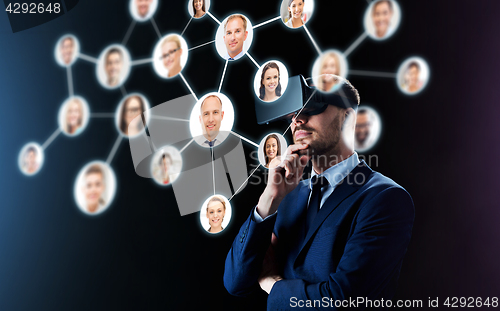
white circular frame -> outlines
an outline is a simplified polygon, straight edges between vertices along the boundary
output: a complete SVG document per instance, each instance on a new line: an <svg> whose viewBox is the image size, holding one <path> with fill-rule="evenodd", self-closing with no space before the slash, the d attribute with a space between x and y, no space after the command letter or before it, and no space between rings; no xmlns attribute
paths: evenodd
<svg viewBox="0 0 500 311"><path fill-rule="evenodd" d="M143 100L145 107L144 114L146 121L146 127L148 123L149 125L150 118L150 114L145 112L150 109L150 104L148 100L143 94L137 93L133 93L126 95L119 103L115 112L115 126L119 134L123 137L128 138L132 138L136 137L140 135L145 131L145 127L138 133L132 136L124 134L120 128L120 116L122 108L126 100L130 97L134 96L138 96ZM140 115L136 117L136 118L141 116Z"/></svg>
<svg viewBox="0 0 500 311"><path fill-rule="evenodd" d="M171 33L164 36L158 41L154 49L153 56L152 55L153 61L153 65L154 69L158 76L165 79L170 79L174 78L178 76L178 74L172 77L168 77L168 69L164 67L162 58L162 44L164 40L168 37L173 36L177 36L181 43L182 54L180 61L181 69L180 74L184 68L186 64L188 59L189 49L186 40L181 36L175 33Z"/></svg>
<svg viewBox="0 0 500 311"><path fill-rule="evenodd" d="M29 176L33 176L37 174L41 169L43 166L45 157L43 148L37 143L35 142L29 142L22 147L18 156L18 166L20 170L24 175ZM27 151L30 147L34 147L37 152L37 157L36 161L38 165L38 167L36 171L32 173L28 173L24 168L23 170L24 158L26 155Z"/></svg>
<svg viewBox="0 0 500 311"><path fill-rule="evenodd" d="M70 34L66 34L66 35L61 36L59 40L57 42L54 51L54 56L58 64L63 67L71 67L76 61L80 53L80 45L79 41L74 35ZM73 39L74 44L74 48L71 62L69 64L65 64L62 58L62 56L60 50L61 43L68 37Z"/></svg>
<svg viewBox="0 0 500 311"><path fill-rule="evenodd" d="M113 170L110 165L105 162L101 161L93 161L86 164L79 172L76 178L73 191L75 202L81 212L87 215L92 216L96 216L101 214L107 210L112 203L114 199L116 193L117 187L117 183L115 174ZM93 213L88 212L85 205L85 198L82 189L85 185L85 173L90 166L98 164L103 171L105 175L105 194L104 196L105 204Z"/></svg>
<svg viewBox="0 0 500 311"><path fill-rule="evenodd" d="M64 101L59 110L58 117L58 122L59 128L63 134L69 137L74 137L78 136L84 132L89 122L90 116L90 109L87 101L83 97L77 96L71 96ZM82 104L82 123L80 129L77 133L71 134L66 131L66 120L65 116L66 116L69 103L75 99L79 100Z"/></svg>
<svg viewBox="0 0 500 311"><path fill-rule="evenodd" d="M393 0L389 0L393 5L393 15L391 19L391 23L392 27L384 37L380 38L376 36L376 32L372 16L372 11L374 6L378 1L372 1L365 12L363 21L365 30L369 37L377 41L382 41L387 39L391 37L398 30L401 20L401 10L399 4Z"/></svg>
<svg viewBox="0 0 500 311"><path fill-rule="evenodd" d="M156 12L158 5L158 0L152 0L152 2L150 5L148 14L144 17L139 16L135 2L137 0L130 0L129 3L129 10L132 17L132 18L138 22L144 22L149 20Z"/></svg>
<svg viewBox="0 0 500 311"><path fill-rule="evenodd" d="M170 146L164 146L157 151L151 159L150 168L150 172L153 179L157 184L164 187L172 185L178 178L181 174L183 162L181 154L179 150L174 147ZM169 175L170 181L168 184L164 184L161 179L161 169L162 169L158 163L163 154L164 153L168 153L171 157L172 161L171 172Z"/></svg>
<svg viewBox="0 0 500 311"><path fill-rule="evenodd" d="M208 96L215 95L219 97L222 103L222 111L224 111L224 116L220 127L219 132L223 132L228 134L232 129L234 124L235 114L233 106L230 99L225 95L221 93L216 92L212 92L207 94L200 98L193 108L190 115L190 123L189 125L192 138L195 138L195 142L202 147L209 148L208 146L203 146L197 138L203 137L203 131L201 127L202 126L199 119L200 115L200 108L202 103ZM227 134L220 138L220 144L227 138Z"/></svg>
<svg viewBox="0 0 500 311"><path fill-rule="evenodd" d="M220 57L228 61L228 55L224 40L224 26L228 18L233 15L238 14L244 16L247 21L247 28L248 34L246 39L243 45L242 52L244 55L248 51L252 43L254 34L252 24L248 18L243 14L235 13L228 16L222 21L217 30L215 37L215 43L216 49Z"/></svg>
<svg viewBox="0 0 500 311"><path fill-rule="evenodd" d="M99 56L98 61L96 67L96 75L98 80L102 87L112 90L112 89L116 89L122 86L129 76L131 69L131 57L127 49L122 45L114 44L107 47L103 50ZM105 57L108 51L113 48L116 48L122 51L123 59L122 70L120 74L120 82L115 86L110 86L106 84L107 79L107 75L105 69Z"/></svg>
<svg viewBox="0 0 500 311"><path fill-rule="evenodd" d="M207 233L215 235L224 232L229 224L231 220L232 216L232 209L231 205L229 201L225 196L218 194L214 195L213 195L206 199L200 209L200 223ZM215 196L221 197L223 198L225 202L226 208L224 219L221 225L223 228L223 230L219 232L215 233L207 232L210 227L206 213L207 205L210 199L214 197Z"/></svg>
<svg viewBox="0 0 500 311"><path fill-rule="evenodd" d="M258 70L255 75L254 80L254 91L258 99L259 98L260 100L260 93L261 77L263 69L267 64L273 62L277 64L279 68L279 71L280 77L279 77L281 85L281 96L283 96L286 91L288 85L289 75L288 71L286 67L282 62L276 60L272 60L263 64ZM281 97L278 97L277 99L270 101L265 101L261 99L261 101L269 103L271 103L275 101Z"/></svg>
<svg viewBox="0 0 500 311"><path fill-rule="evenodd" d="M273 132L275 133L270 133L264 136L264 137L259 144L258 153L258 158L259 162L264 168L269 169L264 165L266 165L265 160L265 142L268 137L269 136L273 134L277 135L279 139L280 144L281 154L277 156L283 156L286 152L288 146L287 142L285 138L282 134ZM281 160L280 165L284 160L284 156Z"/></svg>

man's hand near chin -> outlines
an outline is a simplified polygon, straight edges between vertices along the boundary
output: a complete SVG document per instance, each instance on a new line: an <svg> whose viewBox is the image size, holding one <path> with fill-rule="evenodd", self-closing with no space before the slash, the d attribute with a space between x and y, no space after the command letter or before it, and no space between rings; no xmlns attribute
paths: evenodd
<svg viewBox="0 0 500 311"><path fill-rule="evenodd" d="M271 292L272 288L276 282L284 279L280 276L279 271L280 270L275 257L275 248L277 244L278 240L273 232L271 240L271 244L266 254L263 262L262 271L259 277L259 284L261 288L269 294Z"/></svg>

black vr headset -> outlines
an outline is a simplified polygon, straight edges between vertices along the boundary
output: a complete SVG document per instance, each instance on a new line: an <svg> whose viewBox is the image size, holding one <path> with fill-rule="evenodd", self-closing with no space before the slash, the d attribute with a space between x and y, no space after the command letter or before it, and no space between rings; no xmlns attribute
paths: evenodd
<svg viewBox="0 0 500 311"><path fill-rule="evenodd" d="M352 108L357 111L359 103L359 96L357 90L346 80L340 77L335 76L337 83L328 94L320 91L314 87L309 86L302 75L298 75L289 78L287 87L285 93L275 101L271 102L265 102L256 96L255 103L257 120L258 124L263 124L280 120L286 120L291 121L293 117L299 113L305 115L314 115L322 113L328 105L332 105L343 108Z"/></svg>

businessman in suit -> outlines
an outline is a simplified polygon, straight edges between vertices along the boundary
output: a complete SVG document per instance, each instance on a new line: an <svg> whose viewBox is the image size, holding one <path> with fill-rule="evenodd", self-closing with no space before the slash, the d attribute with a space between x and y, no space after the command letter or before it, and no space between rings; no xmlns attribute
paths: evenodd
<svg viewBox="0 0 500 311"><path fill-rule="evenodd" d="M296 310L303 306L309 309L335 309L341 306L360 310L372 307L367 300L389 300L394 295L403 258L410 240L414 217L414 209L411 197L403 188L390 179L370 169L364 161L360 161L353 147L356 112L359 101L358 96L357 104L347 107L326 105L326 109L298 114L293 117L291 126L294 142L287 150L284 161L278 168L269 171L268 183L257 204L240 230L227 256L223 283L230 294L243 297L260 288L269 294L267 302L268 310ZM313 168L311 179L301 180L304 168L310 160ZM350 299L358 302L362 297L366 302L347 305Z"/></svg>

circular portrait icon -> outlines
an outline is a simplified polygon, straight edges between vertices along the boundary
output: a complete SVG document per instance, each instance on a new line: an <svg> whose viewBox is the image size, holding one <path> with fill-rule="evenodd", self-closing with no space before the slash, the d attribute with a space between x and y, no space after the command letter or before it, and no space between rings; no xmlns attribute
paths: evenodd
<svg viewBox="0 0 500 311"><path fill-rule="evenodd" d="M355 135L354 146L355 150L359 152L365 152L373 148L378 141L380 137L382 125L380 115L372 108L367 106L363 106L358 108L356 115Z"/></svg>
<svg viewBox="0 0 500 311"><path fill-rule="evenodd" d="M100 214L107 210L114 198L116 191L116 178L114 173L110 166L106 163L101 161L93 161L84 166L80 171L77 176L74 187L74 196L77 206L85 214L93 216Z"/></svg>
<svg viewBox="0 0 500 311"><path fill-rule="evenodd" d="M203 228L208 232L212 234L216 234L222 232L228 225L230 221L232 212L231 207L229 200L225 197L221 195L214 195L205 200L200 210L200 221Z"/></svg>
<svg viewBox="0 0 500 311"><path fill-rule="evenodd" d="M237 60L244 56L252 44L253 38L253 27L249 19L245 16L241 14L232 14L223 20L217 30L215 40L217 52L223 59L232 61Z"/></svg>
<svg viewBox="0 0 500 311"><path fill-rule="evenodd" d="M150 109L148 100L142 95L138 93L132 93L123 98L119 105L115 114L115 124L119 133L125 137L132 138L142 133L145 129L145 125L147 125L149 121L149 114L145 114L144 112Z"/></svg>
<svg viewBox="0 0 500 311"><path fill-rule="evenodd" d="M222 143L227 137L232 129L234 121L234 111L233 106L228 97L221 93L213 92L205 95L196 103L192 110L190 117L190 132L196 143L201 146L207 148L215 147Z"/></svg>
<svg viewBox="0 0 500 311"><path fill-rule="evenodd" d="M371 2L366 11L364 17L364 27L367 34L374 40L384 40L393 35L399 26L401 18L401 11L397 2L393 0L378 0Z"/></svg>
<svg viewBox="0 0 500 311"><path fill-rule="evenodd" d="M154 50L153 59L153 65L156 72L161 78L172 78L178 75L182 70L186 64L188 59L188 47L186 41L180 36L176 34L170 34L163 37L157 44Z"/></svg>
<svg viewBox="0 0 500 311"><path fill-rule="evenodd" d="M156 152L151 161L151 174L153 178L156 183L162 186L170 185L176 181L180 174L182 169L182 158L180 152L175 148L171 146L166 146L161 148Z"/></svg>
<svg viewBox="0 0 500 311"><path fill-rule="evenodd" d="M87 126L90 117L90 113L88 104L85 99L79 96L72 96L65 101L61 106L58 116L58 121L60 130L66 135L72 137L77 136L83 132Z"/></svg>
<svg viewBox="0 0 500 311"><path fill-rule="evenodd" d="M57 62L60 66L69 67L75 62L78 57L80 49L80 45L78 39L72 35L68 34L61 37L58 41L55 48L55 58Z"/></svg>
<svg viewBox="0 0 500 311"><path fill-rule="evenodd" d="M299 28L306 24L311 18L314 10L314 0L283 0L281 5L280 12L281 19L284 24L290 28Z"/></svg>
<svg viewBox="0 0 500 311"><path fill-rule="evenodd" d="M96 70L97 79L102 86L107 89L115 89L121 86L129 76L131 67L131 58L129 53L124 46L115 44L108 47L102 52L98 59Z"/></svg>
<svg viewBox="0 0 500 311"><path fill-rule="evenodd" d="M158 0L130 0L129 7L130 13L134 20L139 22L143 22L148 20L155 14L158 4Z"/></svg>
<svg viewBox="0 0 500 311"><path fill-rule="evenodd" d="M283 94L284 94L288 85L288 80L289 76L287 68L280 61L272 60L274 61L269 61L260 67L255 76L254 81L254 88L256 96L260 98L263 102L272 102L276 100Z"/></svg>
<svg viewBox="0 0 500 311"><path fill-rule="evenodd" d="M188 3L188 11L190 16L196 19L198 19L204 17L208 11L210 7L210 0L189 0Z"/></svg>
<svg viewBox="0 0 500 311"><path fill-rule="evenodd" d="M27 176L31 176L37 174L40 170L43 164L44 160L44 152L41 146L35 142L31 142L22 147L18 157L18 165L21 172Z"/></svg>
<svg viewBox="0 0 500 311"><path fill-rule="evenodd" d="M411 57L404 61L398 70L397 77L397 81L399 89L404 93L408 95L415 95L421 92L426 86L430 77L430 72L429 67L426 61L419 57Z"/></svg>
<svg viewBox="0 0 500 311"><path fill-rule="evenodd" d="M348 73L348 65L345 57L340 51L331 49L333 50L328 50L323 53L317 58L313 66L312 72L313 82L316 87L319 91L328 93L333 92L343 83L334 76L345 78Z"/></svg>
<svg viewBox="0 0 500 311"><path fill-rule="evenodd" d="M258 152L258 157L260 164L266 168L272 169L276 167L281 164L284 159L283 156L286 151L288 147L287 143L285 139L282 134L276 133L272 133L265 136L261 141L259 145Z"/></svg>

